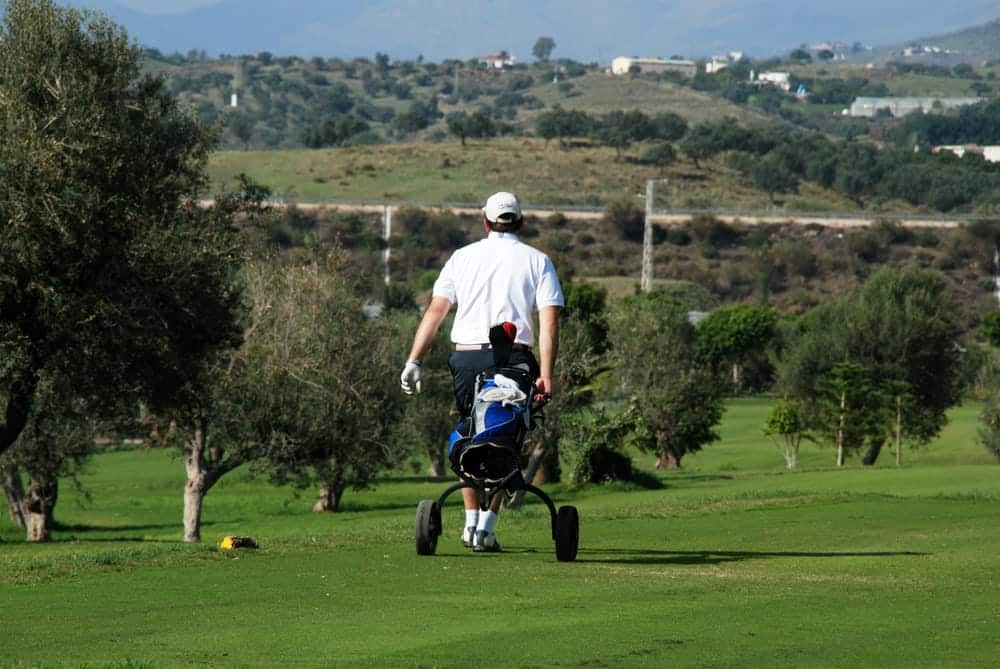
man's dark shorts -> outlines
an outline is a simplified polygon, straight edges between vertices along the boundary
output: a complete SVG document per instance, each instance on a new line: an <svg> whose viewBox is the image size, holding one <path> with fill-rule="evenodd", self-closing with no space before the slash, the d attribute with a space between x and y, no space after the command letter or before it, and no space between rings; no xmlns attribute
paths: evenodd
<svg viewBox="0 0 1000 669"><path fill-rule="evenodd" d="M460 416L464 417L470 415L474 401L475 381L479 373L493 366L493 350L484 350L480 351L454 351L449 358L449 366L452 374L456 404ZM508 364L514 366L523 363L527 364L533 378L537 378L539 373L539 365L531 350L520 351L516 350L511 352Z"/></svg>

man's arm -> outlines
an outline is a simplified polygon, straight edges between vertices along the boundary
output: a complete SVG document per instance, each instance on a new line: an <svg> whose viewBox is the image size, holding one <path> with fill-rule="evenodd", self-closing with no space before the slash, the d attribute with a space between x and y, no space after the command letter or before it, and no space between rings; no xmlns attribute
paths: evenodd
<svg viewBox="0 0 1000 669"><path fill-rule="evenodd" d="M419 362L428 350L441 324L451 309L451 302L445 297L433 297L421 320L416 332L408 360Z"/></svg>
<svg viewBox="0 0 1000 669"><path fill-rule="evenodd" d="M558 352L559 336L559 306L550 306L539 309L539 324L538 343L540 375L536 383L536 388L539 394L551 394L553 390L553 371Z"/></svg>

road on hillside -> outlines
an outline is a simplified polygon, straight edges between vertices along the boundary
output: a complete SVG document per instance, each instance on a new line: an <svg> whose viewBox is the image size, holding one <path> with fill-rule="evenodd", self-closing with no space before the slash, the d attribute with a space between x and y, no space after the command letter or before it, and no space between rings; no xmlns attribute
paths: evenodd
<svg viewBox="0 0 1000 669"><path fill-rule="evenodd" d="M727 223L739 222L752 225L781 224L817 225L835 228L851 228L868 226L879 220L894 220L904 227L915 228L955 228L967 223L976 217L959 217L923 218L907 214L903 216L882 213L868 217L854 213L848 214L829 213L823 214L807 214L795 213L779 215L760 214L750 211L728 211L716 212L707 210L675 212L654 211L651 219L654 223L666 226L683 224L699 213L710 214ZM387 206L395 208L411 206L450 211L457 214L478 217L481 213L480 208L474 206L421 203L374 203L338 201L334 202L296 202L294 206L307 211L337 210L372 213L383 213ZM605 214L603 209L545 207L524 209L524 215L543 218L559 212L569 220L598 220ZM268 206L282 207L290 204L282 201L269 201ZM212 204L212 200L203 200L204 205Z"/></svg>

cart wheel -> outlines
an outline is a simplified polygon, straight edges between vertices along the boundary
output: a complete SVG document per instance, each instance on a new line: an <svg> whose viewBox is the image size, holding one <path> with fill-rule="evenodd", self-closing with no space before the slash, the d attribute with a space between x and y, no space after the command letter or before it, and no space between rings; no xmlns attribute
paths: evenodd
<svg viewBox="0 0 1000 669"><path fill-rule="evenodd" d="M571 506L563 506L558 509L556 520L556 535L555 539L557 560L564 562L575 561L577 553L579 538L579 520L577 508Z"/></svg>
<svg viewBox="0 0 1000 669"><path fill-rule="evenodd" d="M440 510L436 502L432 500L423 500L418 503L415 521L415 538L417 554L422 555L433 555L436 550L437 540L441 533L441 519Z"/></svg>

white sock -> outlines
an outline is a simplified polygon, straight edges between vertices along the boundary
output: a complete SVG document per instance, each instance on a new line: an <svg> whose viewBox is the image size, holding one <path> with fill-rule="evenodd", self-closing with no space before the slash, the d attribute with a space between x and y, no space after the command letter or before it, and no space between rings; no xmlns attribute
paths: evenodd
<svg viewBox="0 0 1000 669"><path fill-rule="evenodd" d="M496 512L490 510L485 512L480 513L478 521L477 531L485 531L489 534L493 533L498 516Z"/></svg>
<svg viewBox="0 0 1000 669"><path fill-rule="evenodd" d="M466 518L465 527L477 527L478 522L479 518L479 509L465 509Z"/></svg>

